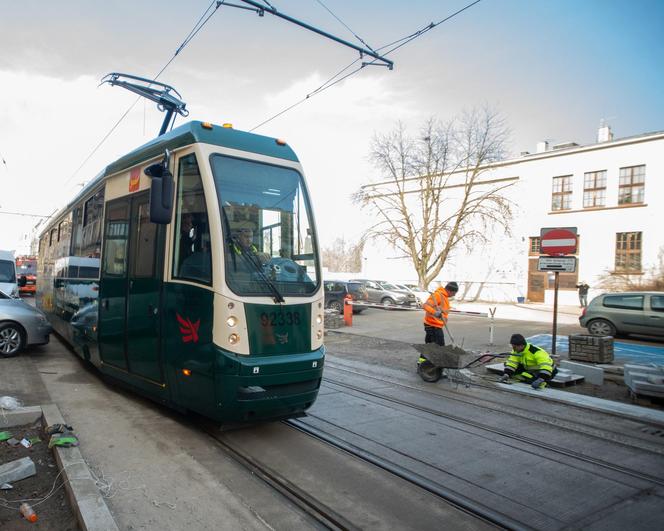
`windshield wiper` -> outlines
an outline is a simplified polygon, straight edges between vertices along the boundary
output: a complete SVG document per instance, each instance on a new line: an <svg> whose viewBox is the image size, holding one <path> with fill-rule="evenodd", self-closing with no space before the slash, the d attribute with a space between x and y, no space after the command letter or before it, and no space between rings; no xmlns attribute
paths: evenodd
<svg viewBox="0 0 664 531"><path fill-rule="evenodd" d="M278 303L281 302L286 302L286 300L279 290L265 273L263 270L263 266L258 262L256 257L243 251L239 254L247 263L251 264L260 278L270 290L274 298L274 302ZM231 240L228 242L232 250L233 241ZM235 261L235 253L233 253L233 261Z"/></svg>
<svg viewBox="0 0 664 531"><path fill-rule="evenodd" d="M286 301L274 283L269 278L265 273L261 264L256 261L258 259L251 255L243 252L239 254L247 261L247 262L251 264L261 279L268 287L273 294L275 303L282 303Z"/></svg>

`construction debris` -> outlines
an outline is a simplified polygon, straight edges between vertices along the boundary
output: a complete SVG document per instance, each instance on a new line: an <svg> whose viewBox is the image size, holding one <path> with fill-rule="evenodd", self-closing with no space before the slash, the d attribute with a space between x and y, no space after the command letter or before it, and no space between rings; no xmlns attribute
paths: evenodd
<svg viewBox="0 0 664 531"><path fill-rule="evenodd" d="M9 462L0 466L0 484L14 482L36 475L36 468L34 463L30 457L26 457Z"/></svg>

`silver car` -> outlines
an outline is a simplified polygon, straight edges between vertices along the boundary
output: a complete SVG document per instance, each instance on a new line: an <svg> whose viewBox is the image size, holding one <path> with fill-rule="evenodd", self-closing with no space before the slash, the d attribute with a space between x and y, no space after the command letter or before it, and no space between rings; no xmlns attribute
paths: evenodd
<svg viewBox="0 0 664 531"><path fill-rule="evenodd" d="M16 356L25 346L44 344L48 343L52 329L44 314L38 309L31 306L21 299L11 297L0 290L0 357L7 357Z"/></svg>
<svg viewBox="0 0 664 531"><path fill-rule="evenodd" d="M416 297L412 292L399 290L395 285L385 281L376 281L365 279L358 279L350 281L363 283L368 293L368 302L376 304L381 304L386 307L395 306L418 307L419 303Z"/></svg>
<svg viewBox="0 0 664 531"><path fill-rule="evenodd" d="M634 334L664 336L664 292L625 292L621 293L608 293L595 297L585 309L579 319L580 325L587 328L590 334L597 336L614 336L618 334Z"/></svg>

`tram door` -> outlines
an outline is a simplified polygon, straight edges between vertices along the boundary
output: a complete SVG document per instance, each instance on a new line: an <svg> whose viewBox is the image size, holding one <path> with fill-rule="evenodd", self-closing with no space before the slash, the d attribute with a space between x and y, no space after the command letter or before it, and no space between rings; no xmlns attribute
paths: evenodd
<svg viewBox="0 0 664 531"><path fill-rule="evenodd" d="M100 317L99 334L100 352L103 362L155 383L162 383L164 379L159 353L160 345L160 299L162 279L163 231L160 226L149 222L149 197L147 192L129 197L111 201L106 206L106 218L103 263L100 286Z"/></svg>

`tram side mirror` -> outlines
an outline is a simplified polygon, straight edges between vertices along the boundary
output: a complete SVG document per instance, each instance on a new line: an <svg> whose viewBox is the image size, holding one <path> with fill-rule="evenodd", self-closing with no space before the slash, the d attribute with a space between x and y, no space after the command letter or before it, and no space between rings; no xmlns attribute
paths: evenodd
<svg viewBox="0 0 664 531"><path fill-rule="evenodd" d="M168 224L171 220L173 209L174 187L174 181L173 176L168 168L170 157L170 152L166 149L164 158L162 162L153 164L145 169L144 173L151 178L150 201L150 221L157 224Z"/></svg>

